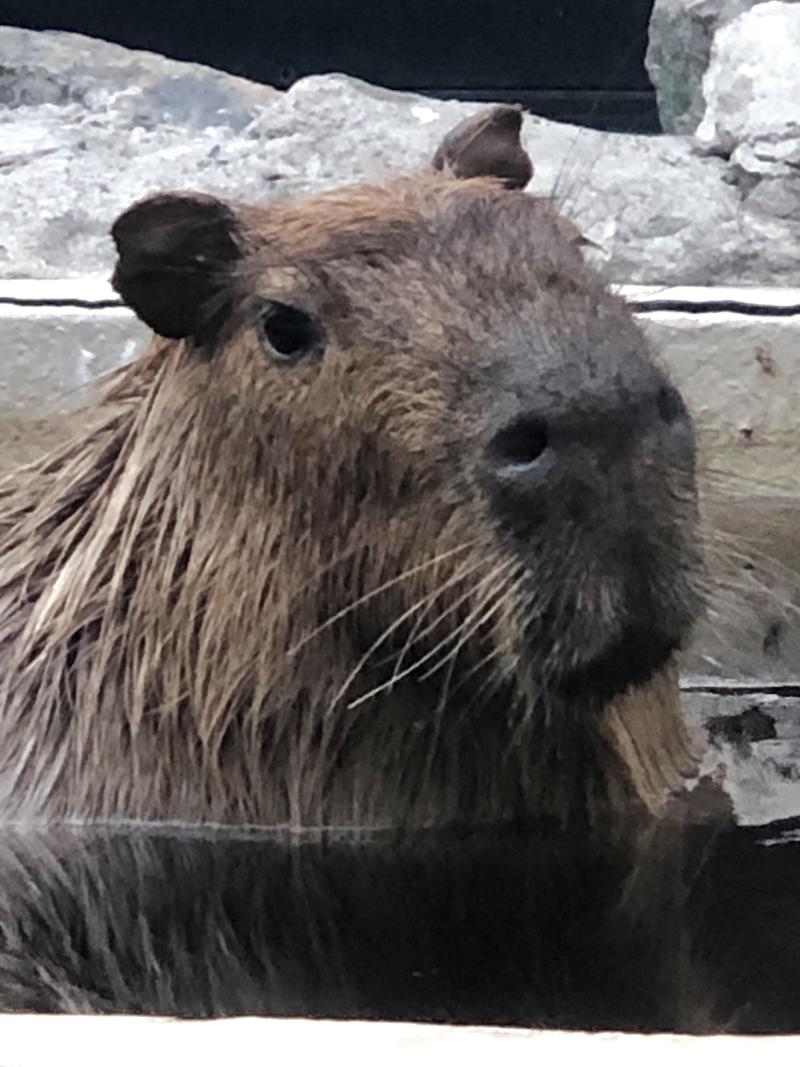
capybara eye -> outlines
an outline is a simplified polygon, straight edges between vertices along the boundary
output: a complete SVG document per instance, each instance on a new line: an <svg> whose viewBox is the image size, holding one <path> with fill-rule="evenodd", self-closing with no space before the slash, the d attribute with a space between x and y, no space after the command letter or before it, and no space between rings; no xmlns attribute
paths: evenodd
<svg viewBox="0 0 800 1067"><path fill-rule="evenodd" d="M318 359L322 357L325 347L325 335L321 325L315 318L303 310L275 301L270 301L260 311L257 322L257 331L262 344L274 362L284 364L292 364L306 358Z"/></svg>

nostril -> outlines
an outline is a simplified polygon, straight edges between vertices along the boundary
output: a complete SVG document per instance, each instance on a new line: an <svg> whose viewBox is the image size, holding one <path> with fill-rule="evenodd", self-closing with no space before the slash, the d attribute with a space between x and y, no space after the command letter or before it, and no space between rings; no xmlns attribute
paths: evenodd
<svg viewBox="0 0 800 1067"><path fill-rule="evenodd" d="M671 425L686 414L686 409L681 394L673 386L662 386L659 390L656 397L656 405L659 416L664 423Z"/></svg>
<svg viewBox="0 0 800 1067"><path fill-rule="evenodd" d="M548 447L548 436L547 423L543 418L535 416L524 416L518 418L494 436L489 446L489 455L495 465L501 467L515 467L528 466L534 463Z"/></svg>

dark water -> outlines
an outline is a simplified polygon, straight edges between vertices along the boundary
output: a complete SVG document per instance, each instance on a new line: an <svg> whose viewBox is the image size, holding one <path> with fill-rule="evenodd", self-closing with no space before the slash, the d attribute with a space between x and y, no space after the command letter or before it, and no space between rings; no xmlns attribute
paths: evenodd
<svg viewBox="0 0 800 1067"><path fill-rule="evenodd" d="M753 829L716 824L643 826L605 841L551 829L422 834L399 839L305 841L163 828L4 830L0 836L0 1010L113 1011L205 1016L244 1013L572 1027L751 1032L800 1031L800 839L800 822Z"/></svg>

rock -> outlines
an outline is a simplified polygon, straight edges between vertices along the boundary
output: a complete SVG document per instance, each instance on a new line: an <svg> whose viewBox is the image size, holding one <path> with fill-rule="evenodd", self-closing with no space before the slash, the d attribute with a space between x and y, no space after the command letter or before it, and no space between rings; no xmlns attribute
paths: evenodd
<svg viewBox="0 0 800 1067"><path fill-rule="evenodd" d="M716 32L709 65L702 84L707 107L694 139L700 151L727 159L730 178L737 186L743 198L742 213L758 231L762 241L772 238L783 241L789 232L800 247L800 37L800 5L770 0L743 14Z"/></svg>
<svg viewBox="0 0 800 1067"><path fill-rule="evenodd" d="M198 64L175 61L150 52L136 51L81 35L57 31L38 32L0 26L0 106L10 109L50 105L65 108L76 104L89 111L101 113L109 108L135 126L147 129L167 121L198 129L211 125L242 129L252 117L252 109L276 96L276 90Z"/></svg>
<svg viewBox="0 0 800 1067"><path fill-rule="evenodd" d="M282 93L191 64L181 64L74 35L3 28L0 33L5 99L13 105L0 110L0 277L72 277L84 274L109 275L114 258L108 230L113 219L136 199L162 188L185 188L259 203L426 166L445 132L486 105L433 99L379 89L343 75L309 76ZM527 115L522 138L536 165L531 191L554 198L599 250L586 253L599 258L610 281L656 284L800 283L799 238L791 192L784 188L772 203L766 193L742 205L742 190L724 158L696 153L687 137L604 134Z"/></svg>
<svg viewBox="0 0 800 1067"><path fill-rule="evenodd" d="M655 0L649 26L649 41L645 64L656 91L660 119L664 132L690 134L694 132L702 119L705 107L701 81L708 65L713 37L717 29L757 4L761 0Z"/></svg>
<svg viewBox="0 0 800 1067"><path fill-rule="evenodd" d="M696 132L695 141L702 150L727 158L749 174L783 177L796 176L800 165L800 6L772 0L755 7L716 32L709 66L703 81L703 91L707 104L703 119Z"/></svg>
<svg viewBox="0 0 800 1067"><path fill-rule="evenodd" d="M701 773L724 782L725 791L732 801L737 822L741 825L761 825L785 819L796 819L800 813L799 767L800 751L800 699L755 691L737 694L733 685L731 695L716 695L712 690L691 687L683 693L683 705L690 726L706 734L708 741L701 764ZM720 688L720 680L716 679L716 688Z"/></svg>

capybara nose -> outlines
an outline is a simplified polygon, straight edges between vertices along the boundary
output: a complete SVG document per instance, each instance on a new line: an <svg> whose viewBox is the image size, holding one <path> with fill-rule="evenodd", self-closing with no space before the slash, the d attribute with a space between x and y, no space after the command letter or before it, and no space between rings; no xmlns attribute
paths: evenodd
<svg viewBox="0 0 800 1067"><path fill-rule="evenodd" d="M660 454L667 463L691 466L693 459L693 435L691 421L680 393L662 379L656 387L633 399L628 393L612 401L552 410L545 414L527 410L505 418L487 443L482 466L495 506L505 518L535 520L555 511L574 515L589 510L590 500L602 505L605 494L622 489L627 493L636 491L638 459L649 455L648 464Z"/></svg>
<svg viewBox="0 0 800 1067"><path fill-rule="evenodd" d="M528 414L517 416L495 434L487 450L489 466L497 477L505 481L515 481L521 483L534 483L541 475L547 465L545 456L549 449L549 431L547 419L540 415Z"/></svg>
<svg viewBox="0 0 800 1067"><path fill-rule="evenodd" d="M554 469L559 463L551 443L551 426L545 416L534 414L520 414L513 418L494 434L486 449L484 468L490 491L501 513L522 511L528 513L542 508L548 485L553 481Z"/></svg>

